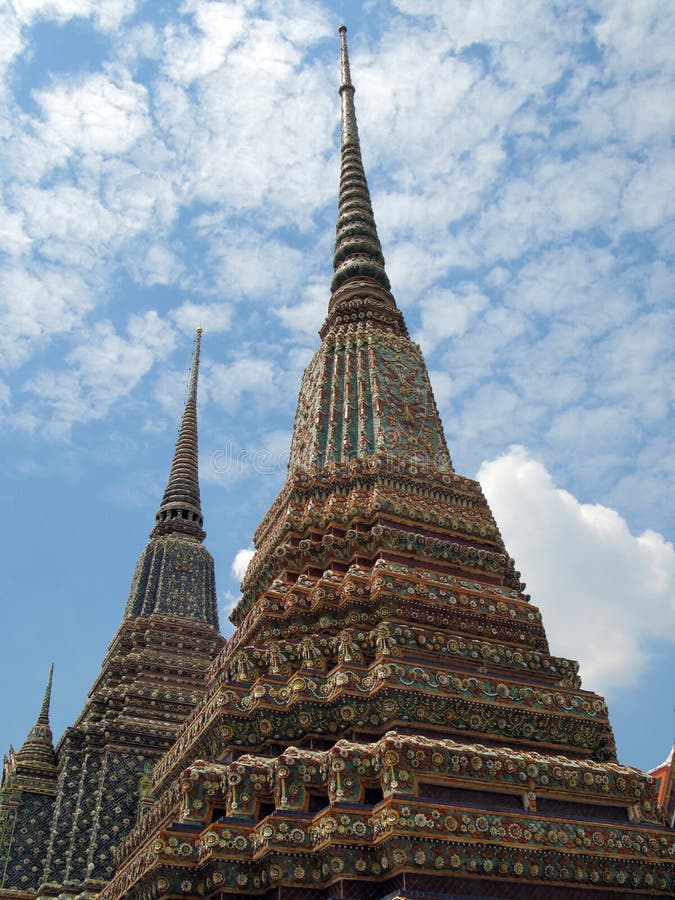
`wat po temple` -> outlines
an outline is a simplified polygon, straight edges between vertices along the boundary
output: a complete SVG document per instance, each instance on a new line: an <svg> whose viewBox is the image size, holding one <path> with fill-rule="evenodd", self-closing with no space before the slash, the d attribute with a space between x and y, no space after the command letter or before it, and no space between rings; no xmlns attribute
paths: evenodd
<svg viewBox="0 0 675 900"><path fill-rule="evenodd" d="M201 333L197 335L186 401L168 482L148 544L137 564L124 616L78 719L54 746L49 720L51 677L36 722L20 749L5 757L0 799L0 899L133 900L252 897L286 900L410 898L662 898L675 896L675 835L666 816L672 796L673 759L660 781L618 762L605 701L580 682L577 662L551 655L539 611L527 594L478 483L453 469L421 349L411 341L387 277L362 162L345 34L341 27L341 166L333 280L319 348L302 377L285 485L254 533L255 550L231 618L237 629L227 641L220 636L213 561L205 547L197 465L197 388Z"/></svg>

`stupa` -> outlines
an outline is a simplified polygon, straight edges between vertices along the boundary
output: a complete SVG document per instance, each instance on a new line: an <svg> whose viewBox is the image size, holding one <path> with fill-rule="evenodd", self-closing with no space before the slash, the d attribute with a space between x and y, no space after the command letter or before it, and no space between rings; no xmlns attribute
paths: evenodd
<svg viewBox="0 0 675 900"><path fill-rule="evenodd" d="M341 173L333 281L320 345L302 378L286 482L255 534L255 548L232 619L237 628L211 667L205 695L155 768L141 819L115 851L117 874L100 895L101 900L152 900L259 896L279 900L327 898L490 898L669 897L675 894L675 835L666 827L652 778L619 762L604 700L581 686L576 662L551 655L539 611L529 599L478 483L454 472L421 350L411 340L390 288L363 169L344 26L341 32Z"/></svg>
<svg viewBox="0 0 675 900"><path fill-rule="evenodd" d="M181 726L204 693L206 672L224 643L219 628L213 559L205 548L198 476L197 439L197 387L201 332L197 333L185 404L166 490L148 543L137 564L124 616L78 719L54 748L49 716L52 675L35 725L18 753L11 749L5 758L0 793L0 897L94 896L114 874L111 850L127 834L149 801L150 773L160 757L174 743Z"/></svg>

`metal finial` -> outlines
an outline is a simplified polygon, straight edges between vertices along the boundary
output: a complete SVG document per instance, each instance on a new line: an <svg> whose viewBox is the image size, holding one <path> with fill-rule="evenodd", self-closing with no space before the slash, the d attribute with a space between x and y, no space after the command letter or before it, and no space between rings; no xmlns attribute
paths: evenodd
<svg viewBox="0 0 675 900"><path fill-rule="evenodd" d="M196 399L200 350L202 334L203 329L199 326L196 330L196 334L194 343L192 360L188 385L188 399L192 397Z"/></svg>

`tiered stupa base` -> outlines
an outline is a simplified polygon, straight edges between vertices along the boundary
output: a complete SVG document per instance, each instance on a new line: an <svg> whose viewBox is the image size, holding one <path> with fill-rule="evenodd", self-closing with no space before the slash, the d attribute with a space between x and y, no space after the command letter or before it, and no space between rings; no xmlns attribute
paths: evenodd
<svg viewBox="0 0 675 900"><path fill-rule="evenodd" d="M550 655L539 612L524 593L477 483L451 473L429 474L410 462L381 473L376 462L291 479L257 534L258 552L245 581L236 632L214 664L207 696L153 774L155 804L117 852L118 873L100 899L233 895L373 898L405 890L437 896L572 897L587 889L667 896L673 891L673 836L662 828L653 781L636 769L618 766L604 700L580 688L576 662Z"/></svg>

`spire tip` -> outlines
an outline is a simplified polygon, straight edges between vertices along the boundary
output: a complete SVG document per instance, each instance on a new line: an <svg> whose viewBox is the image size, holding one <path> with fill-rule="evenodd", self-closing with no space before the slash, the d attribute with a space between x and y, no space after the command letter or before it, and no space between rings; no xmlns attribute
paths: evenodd
<svg viewBox="0 0 675 900"><path fill-rule="evenodd" d="M203 517L201 512L198 470L197 393L199 363L202 328L198 327L196 331L185 404L176 442L173 460L165 493L155 518L155 526L150 534L152 538L167 534L180 534L192 536L201 541L206 537L203 528Z"/></svg>
<svg viewBox="0 0 675 900"><path fill-rule="evenodd" d="M341 82L339 90L340 93L347 88L351 89L353 94L353 86L351 80L348 50L346 38L347 29L345 25L341 25L338 30L340 35L341 49Z"/></svg>
<svg viewBox="0 0 675 900"><path fill-rule="evenodd" d="M370 197L362 161L354 101L355 87L351 80L350 67L345 24L338 28L340 36L340 81L338 92L341 98L341 175L335 250L333 262L334 274L330 287L333 294L346 281L366 277L376 280L384 290L389 291L390 285L384 267L384 259L375 224Z"/></svg>
<svg viewBox="0 0 675 900"><path fill-rule="evenodd" d="M54 664L52 661L50 668L42 704L38 718L38 722L49 723L49 715L51 696L54 668Z"/></svg>

